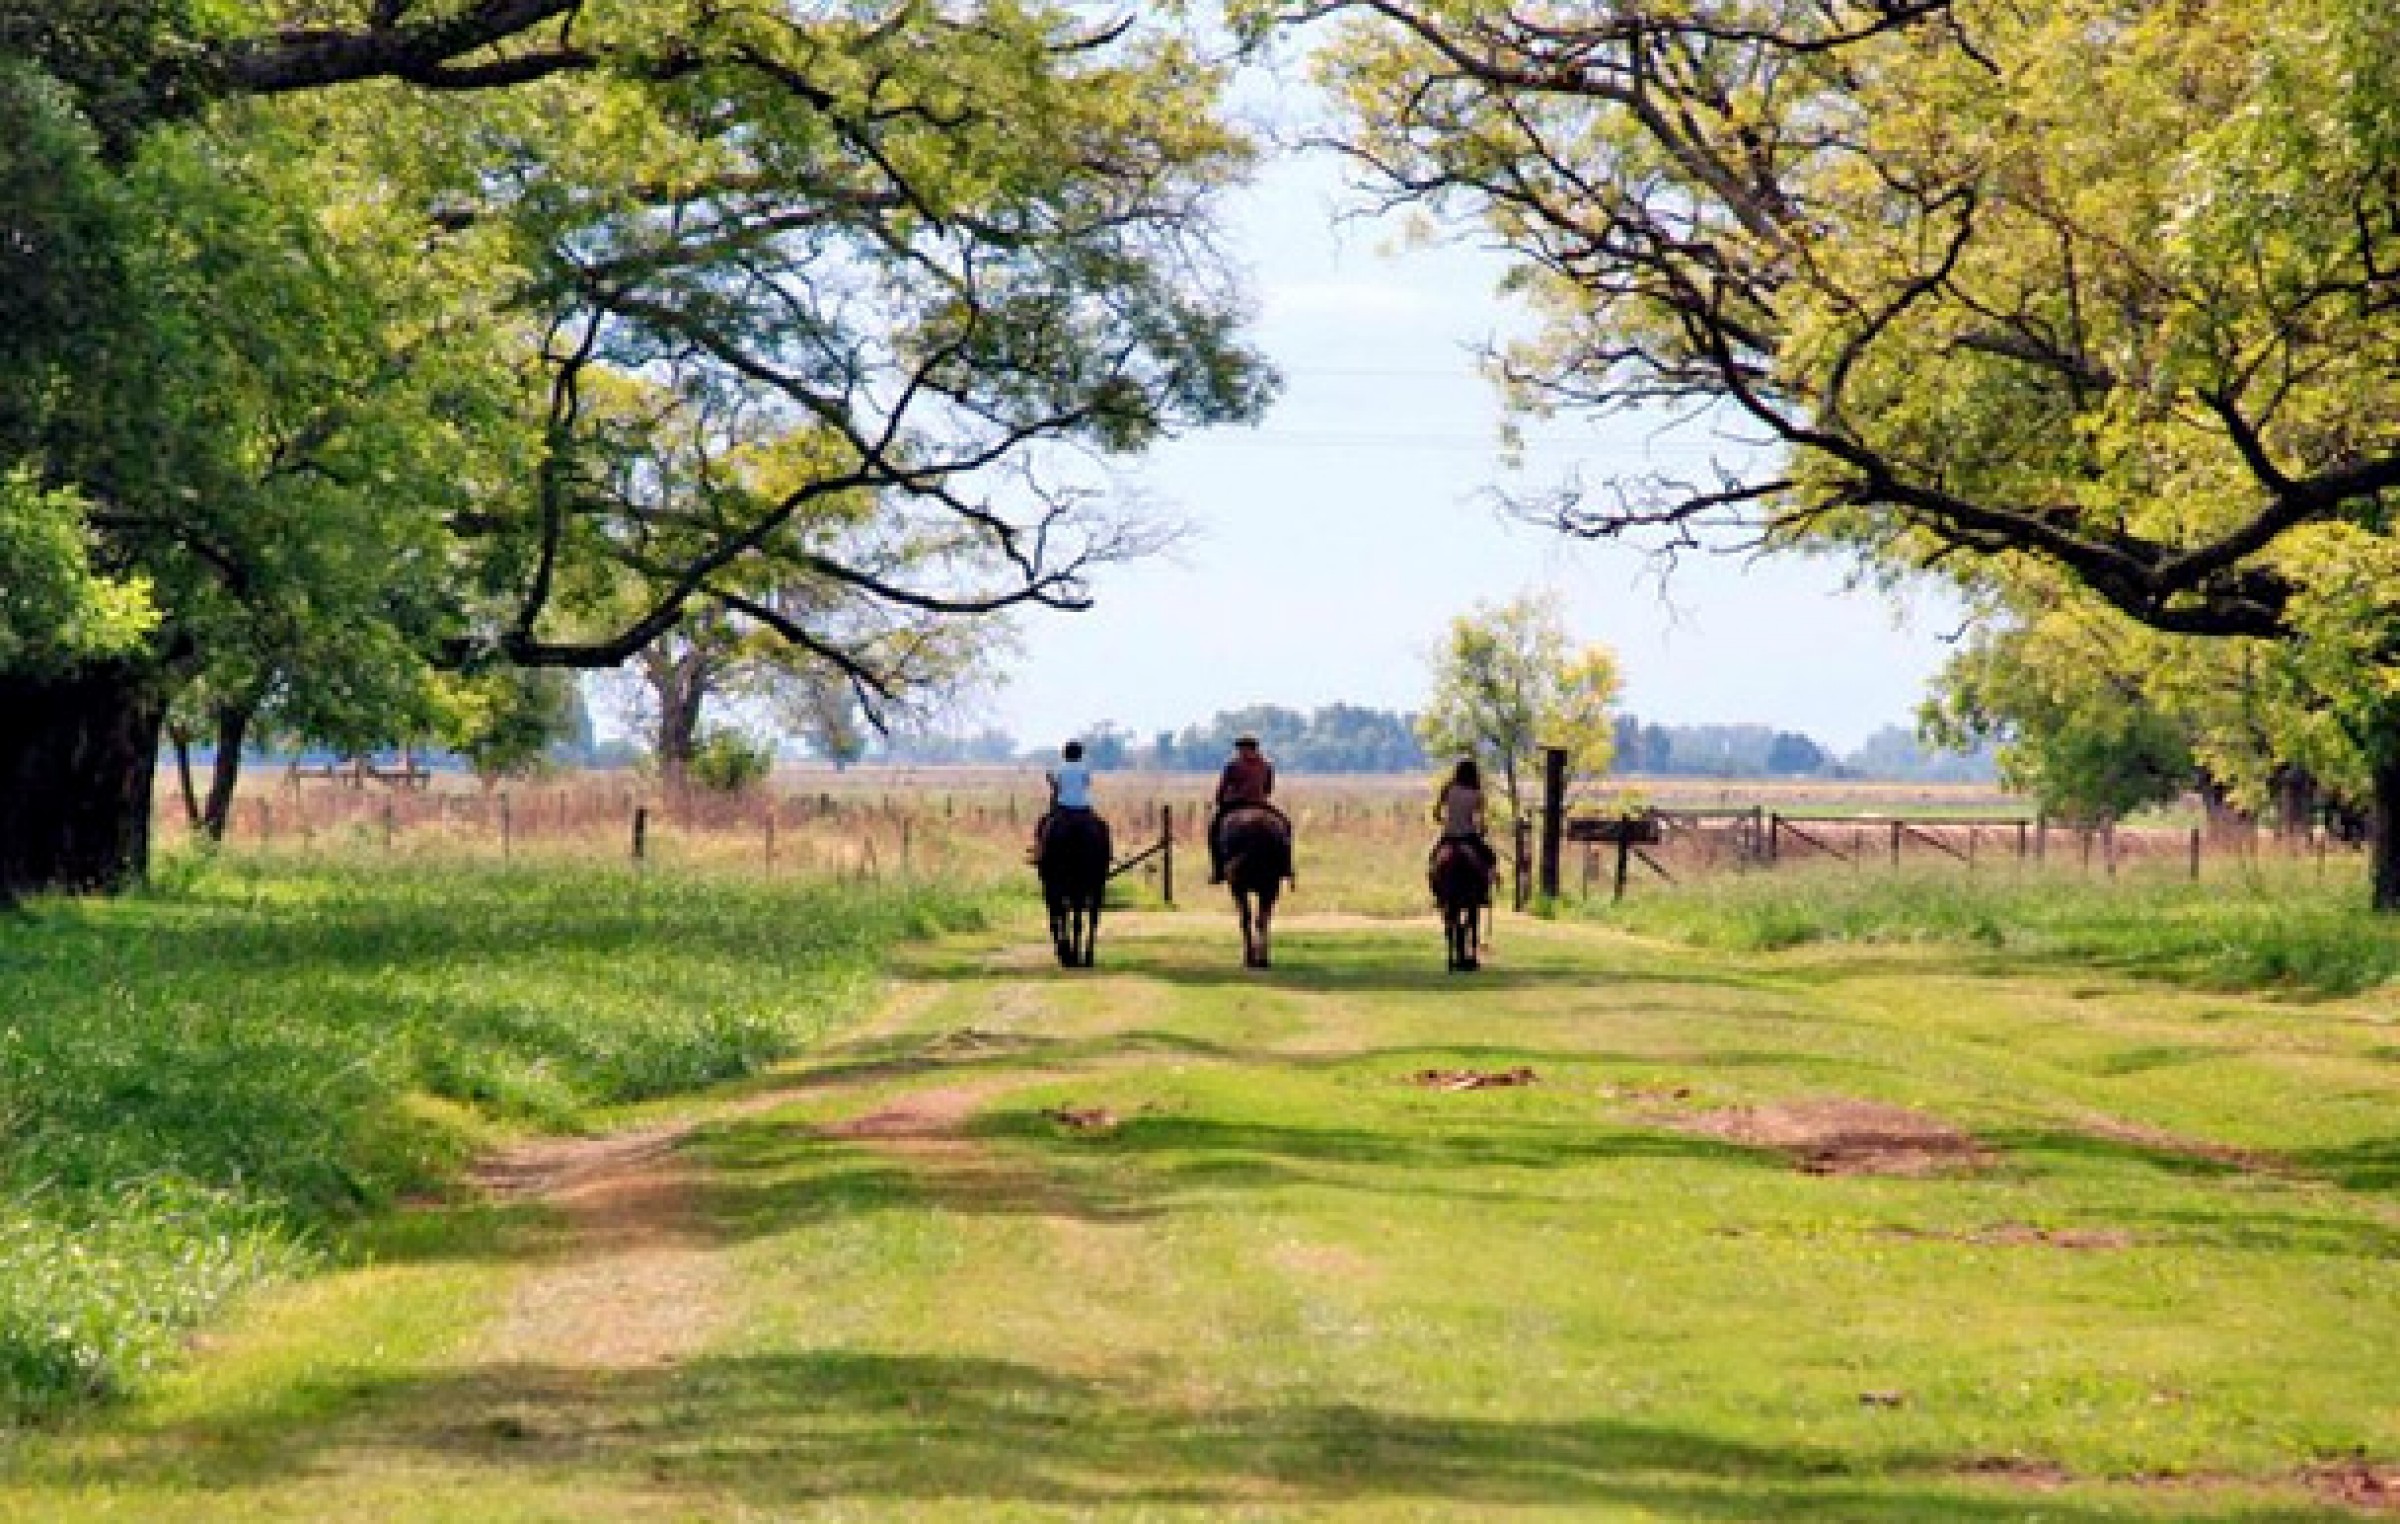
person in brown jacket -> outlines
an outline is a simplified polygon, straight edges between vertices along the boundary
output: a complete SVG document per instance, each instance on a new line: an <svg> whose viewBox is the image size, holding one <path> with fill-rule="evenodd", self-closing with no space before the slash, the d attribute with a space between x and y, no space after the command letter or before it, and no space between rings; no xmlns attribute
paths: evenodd
<svg viewBox="0 0 2400 1524"><path fill-rule="evenodd" d="M1221 770L1208 831L1212 884L1224 882L1224 867L1220 828L1225 815L1234 809L1256 807L1268 809L1280 816L1284 813L1271 800L1276 773L1255 735L1246 733L1235 738L1234 753Z"/></svg>

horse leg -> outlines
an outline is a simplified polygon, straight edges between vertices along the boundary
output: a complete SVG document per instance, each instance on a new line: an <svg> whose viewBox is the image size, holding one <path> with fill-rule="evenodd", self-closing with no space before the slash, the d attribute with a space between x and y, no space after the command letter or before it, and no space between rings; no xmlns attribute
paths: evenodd
<svg viewBox="0 0 2400 1524"><path fill-rule="evenodd" d="M1275 887L1271 887L1261 895L1258 920L1258 954L1257 967L1264 969L1272 967L1272 922L1277 895Z"/></svg>
<svg viewBox="0 0 2400 1524"><path fill-rule="evenodd" d="M1258 967L1251 902L1247 894L1237 889L1234 894L1243 941L1243 960L1245 969Z"/></svg>
<svg viewBox="0 0 2400 1524"><path fill-rule="evenodd" d="M1101 920L1102 908L1098 901L1094 901L1086 909L1083 931L1083 950L1082 963L1085 968L1095 967L1098 928Z"/></svg>

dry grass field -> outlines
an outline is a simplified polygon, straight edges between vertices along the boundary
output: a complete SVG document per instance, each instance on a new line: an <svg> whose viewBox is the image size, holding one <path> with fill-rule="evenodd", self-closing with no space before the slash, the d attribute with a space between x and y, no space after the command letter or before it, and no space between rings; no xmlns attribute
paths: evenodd
<svg viewBox="0 0 2400 1524"><path fill-rule="evenodd" d="M638 821L645 864L810 879L943 882L980 887L1023 877L1025 848L1046 794L1039 768L788 769L743 795L671 794L632 772L583 773L486 787L464 774L436 774L417 788L254 770L239 795L230 834L233 845L272 853L389 855L413 860L633 860ZM2200 834L2185 820L2162 818L2102 835L2039 825L2026 801L1988 787L1823 780L1631 779L1581 792L1576 811L1658 810L1667 816L1666 839L1629 866L1633 891L1773 866L1889 871L2046 872L2080 879L2221 877L2254 871L2261 856L2299 856L2322 874L2347 872L2339 847ZM1431 781L1407 776L1286 775L1281 793L1298 826L1300 893L1309 909L1378 916L1422 909L1421 862L1430 838ZM1134 906L1189 899L1206 879L1202 831L1212 779L1205 774L1104 773L1099 793L1124 859L1174 837L1174 865L1155 855L1121 880L1120 899ZM1570 843L1562 863L1562 896L1573 902L1610 894L1614 852ZM169 849L189 841L181 801L162 778L158 833Z"/></svg>

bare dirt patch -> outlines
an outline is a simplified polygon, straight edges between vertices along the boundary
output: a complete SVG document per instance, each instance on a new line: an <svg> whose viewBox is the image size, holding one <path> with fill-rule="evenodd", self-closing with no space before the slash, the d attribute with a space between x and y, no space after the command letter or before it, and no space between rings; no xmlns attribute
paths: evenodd
<svg viewBox="0 0 2400 1524"><path fill-rule="evenodd" d="M2075 1477L2066 1468L2054 1462L2019 1456L1984 1456L1969 1461L1959 1468L1963 1474L2032 1491L2045 1492L2060 1490L2072 1483Z"/></svg>
<svg viewBox="0 0 2400 1524"><path fill-rule="evenodd" d="M1004 1089L1025 1083L1020 1077L990 1084L941 1087L918 1091L869 1112L824 1126L822 1134L833 1139L889 1141L958 1141L964 1124L986 1099Z"/></svg>
<svg viewBox="0 0 2400 1524"><path fill-rule="evenodd" d="M493 1364L624 1371L673 1362L697 1352L718 1328L724 1270L697 1217L695 1179L669 1155L653 1154L615 1168L588 1167L570 1184L543 1194L563 1214L569 1226L569 1250L558 1262L534 1272L519 1286L483 1352Z"/></svg>
<svg viewBox="0 0 2400 1524"><path fill-rule="evenodd" d="M688 1119L604 1136L532 1140L494 1154L471 1171L474 1182L496 1200L543 1202L561 1213L566 1231L562 1252L519 1285L482 1354L498 1364L582 1370L623 1370L672 1363L698 1353L722 1326L729 1273L706 1229L699 1203L699 1179L679 1151L701 1123ZM716 1122L768 1113L817 1088L804 1075L713 1108L706 1120ZM927 1002L927 987L904 987L889 1001L874 1030L906 1022ZM938 1129L958 1120L936 1100L916 1125ZM883 1126L903 1127L902 1119L884 1114Z"/></svg>
<svg viewBox="0 0 2400 1524"><path fill-rule="evenodd" d="M1889 1104L1841 1098L1828 1098L1690 1112L1659 1117L1664 1126L1787 1154L1801 1171L1812 1174L1923 1176L1986 1167L1994 1156L1968 1135L1928 1115Z"/></svg>
<svg viewBox="0 0 2400 1524"><path fill-rule="evenodd" d="M510 1147L476 1164L470 1172L471 1181L486 1194L501 1201L523 1201L551 1197L593 1182L634 1172L668 1156L691 1129L689 1124L680 1123L601 1136L533 1140Z"/></svg>
<svg viewBox="0 0 2400 1524"><path fill-rule="evenodd" d="M2113 1229L2057 1229L2011 1222L1970 1230L1931 1230L1899 1227L1887 1230L1891 1236L1909 1239L1965 1243L1979 1246L2046 1247L2075 1251L2106 1251L2132 1248L2138 1241L2132 1233Z"/></svg>
<svg viewBox="0 0 2400 1524"><path fill-rule="evenodd" d="M2363 1512L2381 1514L2400 1514L2400 1465L2376 1464L2358 1456L2312 1468L2305 1476L2311 1491L2323 1500Z"/></svg>
<svg viewBox="0 0 2400 1524"><path fill-rule="evenodd" d="M1123 1118L1106 1106L1088 1107L1061 1106L1044 1111L1041 1115L1056 1126L1072 1134L1088 1136L1103 1136L1115 1133L1123 1124Z"/></svg>
<svg viewBox="0 0 2400 1524"><path fill-rule="evenodd" d="M1473 1069L1448 1070L1429 1068L1408 1075L1408 1082L1421 1087L1444 1091L1461 1091L1491 1088L1523 1086L1538 1083L1538 1075L1530 1066L1519 1066L1505 1071L1488 1071Z"/></svg>

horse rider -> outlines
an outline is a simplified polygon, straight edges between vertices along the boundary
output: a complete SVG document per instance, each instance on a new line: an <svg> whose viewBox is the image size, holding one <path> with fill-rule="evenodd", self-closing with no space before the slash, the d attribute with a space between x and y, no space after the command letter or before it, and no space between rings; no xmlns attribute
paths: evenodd
<svg viewBox="0 0 2400 1524"><path fill-rule="evenodd" d="M1488 874L1497 874L1498 855L1485 836L1486 802L1478 765L1472 756L1461 757L1437 796L1435 815L1442 832L1428 858L1429 873L1443 846L1457 842L1480 857Z"/></svg>
<svg viewBox="0 0 2400 1524"><path fill-rule="evenodd" d="M1263 753L1257 735L1245 732L1234 739L1234 753L1221 770L1208 831L1211 868L1209 883L1221 884L1225 878L1221 827L1226 816L1236 809L1259 808L1273 813L1289 830L1289 818L1271 800L1275 777L1273 764Z"/></svg>
<svg viewBox="0 0 2400 1524"><path fill-rule="evenodd" d="M1085 750L1080 740L1070 740L1063 745L1061 764L1046 774L1049 790L1049 808L1035 824L1032 857L1037 863L1055 817L1062 812L1075 812L1088 815L1093 810L1091 769L1084 761Z"/></svg>

